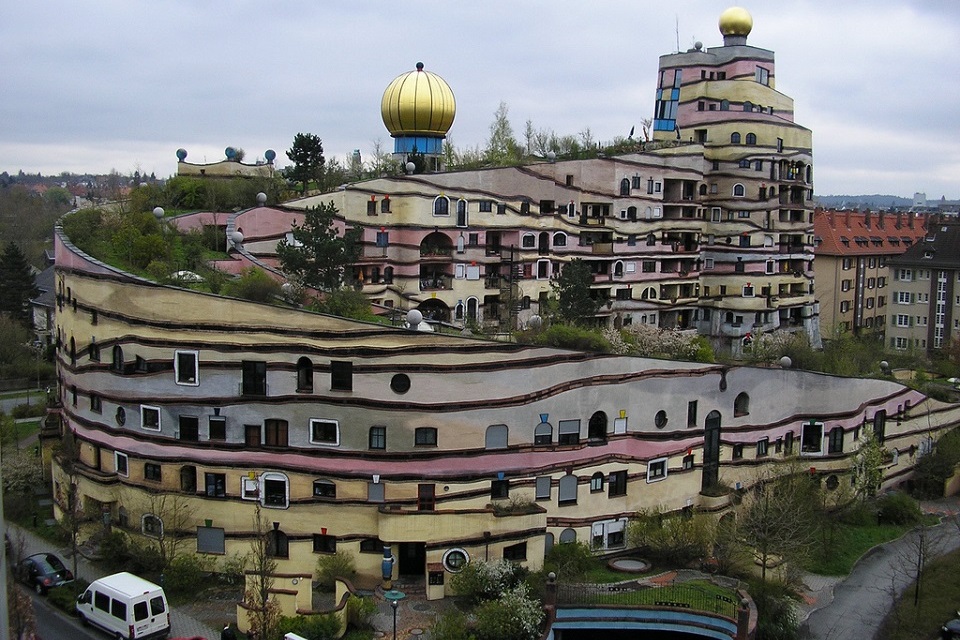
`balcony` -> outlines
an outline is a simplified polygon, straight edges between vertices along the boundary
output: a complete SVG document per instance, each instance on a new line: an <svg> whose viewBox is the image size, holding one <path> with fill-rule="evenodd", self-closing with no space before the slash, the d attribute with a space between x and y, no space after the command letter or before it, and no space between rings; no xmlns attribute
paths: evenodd
<svg viewBox="0 0 960 640"><path fill-rule="evenodd" d="M420 291L426 291L447 290L452 289L453 277L443 274L441 275L435 275L425 276L421 275L420 280Z"/></svg>
<svg viewBox="0 0 960 640"><path fill-rule="evenodd" d="M598 242L592 244L592 253L596 255L613 255L614 251L612 242Z"/></svg>

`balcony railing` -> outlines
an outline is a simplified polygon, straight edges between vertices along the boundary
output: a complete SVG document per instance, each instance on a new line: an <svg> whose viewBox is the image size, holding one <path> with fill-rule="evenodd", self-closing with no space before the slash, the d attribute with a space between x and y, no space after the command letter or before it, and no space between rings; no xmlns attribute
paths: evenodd
<svg viewBox="0 0 960 640"><path fill-rule="evenodd" d="M421 276L420 281L420 291L440 290L451 289L453 278L447 275L439 275L437 276Z"/></svg>

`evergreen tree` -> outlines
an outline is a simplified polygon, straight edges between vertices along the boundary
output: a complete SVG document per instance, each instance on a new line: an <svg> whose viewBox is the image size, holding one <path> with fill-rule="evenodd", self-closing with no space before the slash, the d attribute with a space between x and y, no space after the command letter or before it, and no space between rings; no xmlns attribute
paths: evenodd
<svg viewBox="0 0 960 640"><path fill-rule="evenodd" d="M587 263L578 258L568 263L562 268L561 272L553 277L551 286L557 297L557 313L562 321L569 324L581 325L594 316L600 307L601 301L591 297L591 285L593 277L590 267Z"/></svg>
<svg viewBox="0 0 960 640"><path fill-rule="evenodd" d="M310 181L322 182L325 161L321 139L317 135L306 133L296 133L292 147L286 151L287 157L295 164L286 170L286 174L289 179L302 184L302 190L305 194Z"/></svg>
<svg viewBox="0 0 960 640"><path fill-rule="evenodd" d="M0 312L27 326L31 326L31 319L30 300L38 295L39 291L35 285L34 278L29 264L16 242L10 241L0 256Z"/></svg>
<svg viewBox="0 0 960 640"><path fill-rule="evenodd" d="M343 285L346 268L357 260L359 253L360 228L350 228L340 235L334 225L334 220L338 211L334 203L326 202L306 211L304 224L292 226L293 243L282 240L278 245L277 252L282 271L300 282L303 286L327 292L335 291Z"/></svg>

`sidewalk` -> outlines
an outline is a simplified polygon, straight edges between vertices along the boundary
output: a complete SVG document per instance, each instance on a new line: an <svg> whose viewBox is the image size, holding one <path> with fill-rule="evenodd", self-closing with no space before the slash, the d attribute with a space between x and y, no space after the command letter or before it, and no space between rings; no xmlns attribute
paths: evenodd
<svg viewBox="0 0 960 640"><path fill-rule="evenodd" d="M52 550L62 558L66 566L72 570L73 561L69 548L54 548L55 545L41 538L35 534L13 523L7 522L6 527L12 543L16 546L21 536L24 542L23 554L27 555L39 552ZM212 628L178 610L178 607L171 607L171 637L201 637L210 640L219 640L219 631ZM78 576L89 582L109 574L80 554L77 560Z"/></svg>

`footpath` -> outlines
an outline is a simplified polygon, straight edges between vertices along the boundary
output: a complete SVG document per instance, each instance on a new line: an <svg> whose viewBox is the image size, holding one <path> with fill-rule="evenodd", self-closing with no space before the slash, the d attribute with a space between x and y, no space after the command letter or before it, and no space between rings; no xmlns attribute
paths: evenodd
<svg viewBox="0 0 960 640"><path fill-rule="evenodd" d="M858 561L847 577L834 577L806 574L803 579L805 589L799 614L803 623L801 628L802 636L811 640L845 640L851 638L867 640L876 638L881 624L896 600L915 579L919 545L919 532L913 531L898 539L873 548ZM960 508L960 498L954 497L933 501L922 502L921 506L926 513L939 516L942 523L925 529L926 560L931 560L960 548L960 528L956 521Z"/></svg>

